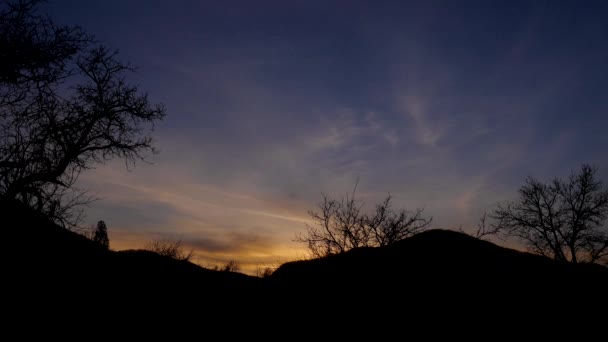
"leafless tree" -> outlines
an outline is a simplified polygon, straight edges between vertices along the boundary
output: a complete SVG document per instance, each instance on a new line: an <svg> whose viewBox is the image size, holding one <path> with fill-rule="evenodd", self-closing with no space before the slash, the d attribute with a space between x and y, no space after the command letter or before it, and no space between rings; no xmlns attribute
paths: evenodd
<svg viewBox="0 0 608 342"><path fill-rule="evenodd" d="M54 86L73 74L70 64L75 56L93 42L93 38L77 26L59 26L48 17L37 12L37 7L43 0L18 0L0 4L0 82L3 86L0 90L0 105L10 105L23 109L30 103L34 103L36 97L53 93Z"/></svg>
<svg viewBox="0 0 608 342"><path fill-rule="evenodd" d="M319 211L309 211L309 215L315 220L315 225L307 225L307 230L305 234L297 235L295 241L305 244L313 257L319 257L346 252L351 249L359 247L377 247L389 245L420 232L430 225L431 219L423 218L423 209L418 209L412 212L404 210L394 211L391 206L391 198L390 194L380 203L376 207L374 213L368 214L362 212L363 204L355 199L356 184L352 193L344 198L337 200L323 194L323 199L319 206Z"/></svg>
<svg viewBox="0 0 608 342"><path fill-rule="evenodd" d="M75 184L81 172L115 158L123 158L128 164L145 159L147 154L156 152L149 134L155 121L162 119L165 114L164 106L151 104L145 94L126 82L125 76L134 69L119 61L116 53L98 44L79 28L58 26L46 16L37 14L36 6L40 1L19 1L8 5L0 13L0 195L19 200L44 213L58 223L71 229L79 223L74 210L92 200L83 191L75 191Z"/></svg>
<svg viewBox="0 0 608 342"><path fill-rule="evenodd" d="M216 271L227 272L239 272L240 270L240 265L237 261L233 260L229 260L226 264L222 266L215 264L209 264L206 268Z"/></svg>
<svg viewBox="0 0 608 342"><path fill-rule="evenodd" d="M490 236L495 236L500 237L500 227L497 226L488 222L488 217L487 213L484 213L477 224L477 228L476 232L473 236L479 239L484 239Z"/></svg>
<svg viewBox="0 0 608 342"><path fill-rule="evenodd" d="M165 239L161 240L157 240L149 241L143 248L157 253L160 255L178 260L186 261L190 261L194 254L194 250L186 251L183 245L181 240L170 240Z"/></svg>
<svg viewBox="0 0 608 342"><path fill-rule="evenodd" d="M275 270L271 267L257 267L255 273L256 276L260 278L266 278L270 276L271 276L274 271Z"/></svg>
<svg viewBox="0 0 608 342"><path fill-rule="evenodd" d="M578 173L573 173L565 180L557 178L547 184L530 177L519 190L519 196L517 200L498 207L492 214L498 228L508 236L514 236L524 241L533 252L559 260L573 262L597 262L608 261L608 228L605 223L608 216L608 191L604 190L602 183L594 178L598 169L584 163Z"/></svg>
<svg viewBox="0 0 608 342"><path fill-rule="evenodd" d="M220 268L220 271L227 272L239 272L240 270L240 266L238 262L234 260L229 260L224 266Z"/></svg>

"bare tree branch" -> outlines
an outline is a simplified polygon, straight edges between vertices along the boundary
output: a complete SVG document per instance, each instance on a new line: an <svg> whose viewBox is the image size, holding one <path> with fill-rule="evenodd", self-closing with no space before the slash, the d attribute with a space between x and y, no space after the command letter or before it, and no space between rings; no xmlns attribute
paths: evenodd
<svg viewBox="0 0 608 342"><path fill-rule="evenodd" d="M427 228L430 224L432 219L423 217L423 209L418 209L413 212L403 210L396 212L391 207L392 198L390 194L380 203L375 207L375 211L369 215L362 212L363 204L355 199L356 184L352 193L339 200L331 198L324 194L321 202L318 206L319 211L309 211L309 215L315 221L315 225L307 225L306 233L296 235L295 241L305 244L313 257L321 257L333 254L339 254L358 247L376 247L389 245L415 234Z"/></svg>
<svg viewBox="0 0 608 342"><path fill-rule="evenodd" d="M181 240L154 240L148 242L143 248L157 253L160 255L178 260L185 261L190 261L194 255L194 251L192 250L187 251L185 250Z"/></svg>
<svg viewBox="0 0 608 342"><path fill-rule="evenodd" d="M547 185L529 177L519 191L519 199L504 206L498 206L491 215L496 221L496 228L527 243L531 251L560 260L574 263L583 262L597 262L608 261L608 230L606 226L608 215L608 191L604 190L602 183L594 178L598 169L584 163L578 173L572 173L566 180L555 179Z"/></svg>
<svg viewBox="0 0 608 342"><path fill-rule="evenodd" d="M164 117L165 111L162 105L150 103L146 95L124 80L133 68L119 61L117 53L95 43L93 38L77 27L59 27L47 17L35 12L39 0L11 2L0 14L0 195L20 200L48 215L52 219L66 227L76 227L79 216L71 212L86 201L66 200L81 172L113 159L122 158L127 164L146 159L147 154L156 152L150 133L154 127L154 123Z"/></svg>

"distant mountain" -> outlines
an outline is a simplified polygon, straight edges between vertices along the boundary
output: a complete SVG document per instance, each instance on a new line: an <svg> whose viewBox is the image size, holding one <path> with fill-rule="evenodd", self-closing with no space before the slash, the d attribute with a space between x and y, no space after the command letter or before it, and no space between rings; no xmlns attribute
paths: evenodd
<svg viewBox="0 0 608 342"><path fill-rule="evenodd" d="M261 319L260 310L265 310L283 318L301 310L314 310L316 315L357 315L383 310L399 308L405 312L425 312L432 315L458 315L464 308L477 310L518 309L532 307L544 312L550 307L578 305L581 310L596 304L602 306L607 300L608 268L597 265L573 265L506 248L450 230L430 230L387 247L355 249L345 253L312 260L289 262L282 265L269 277L262 279L242 274L209 270L189 262L174 260L149 251L137 250L115 252L106 250L92 241L76 233L60 228L15 202L1 201L3 249L2 265L5 293L12 294L4 300L19 308L64 307L87 311L98 306L136 309L142 312L176 315L186 308L204 308L205 312L231 312L231 319ZM360 313L360 307L366 307L367 313Z"/></svg>

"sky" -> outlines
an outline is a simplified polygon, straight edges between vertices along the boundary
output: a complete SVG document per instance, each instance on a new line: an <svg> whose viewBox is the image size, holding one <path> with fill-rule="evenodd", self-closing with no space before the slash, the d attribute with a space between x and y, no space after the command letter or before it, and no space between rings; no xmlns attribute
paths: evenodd
<svg viewBox="0 0 608 342"><path fill-rule="evenodd" d="M503 201L512 200L528 175L542 180L566 176L586 162L596 165L599 178L608 181L608 95L608 1L195 1L49 0L44 8L57 23L80 25L109 47L119 50L120 58L138 68L128 79L167 108L167 118L157 125L153 134L160 153L128 170L119 159L82 174L78 186L89 188L99 199L86 209L88 225L104 219L108 227L112 250L139 248L154 239L177 239L196 252L195 261L204 266L221 265L232 259L239 262L244 273L307 257L306 249L292 240L310 221L307 211L315 208L323 192L336 198L347 194L358 180L358 197L370 208L390 192L396 208L421 209L433 220L432 227L473 231L481 215Z"/></svg>

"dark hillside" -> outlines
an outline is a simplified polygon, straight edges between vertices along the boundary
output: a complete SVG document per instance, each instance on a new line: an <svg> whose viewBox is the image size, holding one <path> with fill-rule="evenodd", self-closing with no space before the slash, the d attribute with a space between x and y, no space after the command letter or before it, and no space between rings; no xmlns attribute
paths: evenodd
<svg viewBox="0 0 608 342"><path fill-rule="evenodd" d="M57 300L63 303L77 303L82 298L94 297L98 300L119 305L125 302L141 304L147 302L161 303L165 302L178 303L183 300L193 303L203 301L207 304L248 299L251 291L258 290L260 279L238 273L213 271L189 262L176 260L146 250L112 251L104 250L101 246L79 234L64 229L51 223L15 202L3 202L2 207L5 219L3 225L3 264L5 282L17 296L8 299L17 301L26 300Z"/></svg>
<svg viewBox="0 0 608 342"><path fill-rule="evenodd" d="M3 203L3 282L7 296L4 302L26 312L52 308L70 308L72 312L87 312L100 306L120 309L117 314L157 315L174 318L181 317L179 312L200 309L199 315L231 320L257 320L286 319L293 315L314 313L315 317L331 318L339 312L340 319L364 320L371 311L385 318L395 308L401 308L401 316L417 313L439 317L457 317L464 309L478 312L504 312L534 307L532 311L550 312L567 308L583 311L607 305L608 269L598 265L576 265L556 262L546 258L505 248L452 231L430 230L384 248L363 248L324 258L283 264L272 276L262 279L241 274L208 270L191 263L163 257L153 252L137 250L115 252L107 251L88 239L49 223L17 203Z"/></svg>
<svg viewBox="0 0 608 342"><path fill-rule="evenodd" d="M454 302L460 304L477 304L488 303L510 305L523 305L527 302L541 301L552 302L554 298L575 297L579 300L589 299L596 300L607 299L601 295L608 289L608 268L596 265L576 265L557 262L540 256L500 247L492 243L479 240L461 233L447 230L429 230L385 248L361 248L342 254L314 260L293 262L282 265L272 276L273 280L292 291L301 293L310 298L321 298L329 293L335 293L352 298L364 293L375 294L380 298L386 298L394 303L403 302L422 304ZM370 301L375 302L372 294Z"/></svg>

